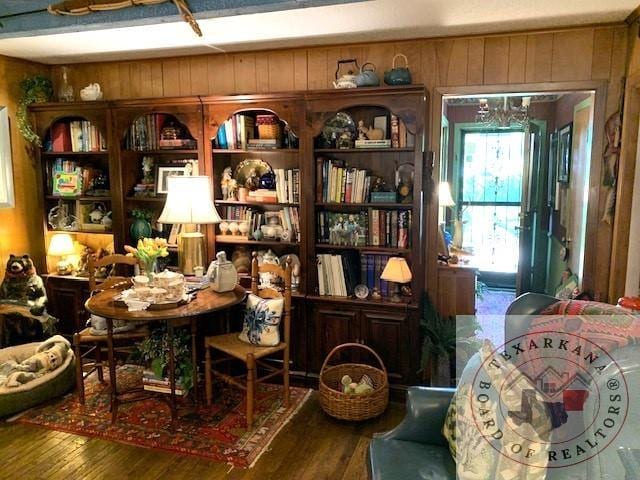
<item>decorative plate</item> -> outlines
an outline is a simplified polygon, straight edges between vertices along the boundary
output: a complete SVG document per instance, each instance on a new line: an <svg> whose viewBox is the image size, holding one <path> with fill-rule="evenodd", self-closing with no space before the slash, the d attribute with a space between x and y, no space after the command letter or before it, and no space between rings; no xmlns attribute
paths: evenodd
<svg viewBox="0 0 640 480"><path fill-rule="evenodd" d="M355 296L360 299L365 299L367 298L369 294L369 290L367 286L363 284L360 284L355 286L354 291Z"/></svg>
<svg viewBox="0 0 640 480"><path fill-rule="evenodd" d="M336 146L335 143L345 131L349 133L352 139L356 137L356 125L351 116L344 112L338 112L335 116L328 120L323 127L320 135L318 138L318 148L332 148Z"/></svg>
<svg viewBox="0 0 640 480"><path fill-rule="evenodd" d="M255 169L258 179L266 173L273 173L272 167L267 163L260 159L244 159L236 168L234 174L234 178L239 186L244 186L247 178L248 178L252 169Z"/></svg>

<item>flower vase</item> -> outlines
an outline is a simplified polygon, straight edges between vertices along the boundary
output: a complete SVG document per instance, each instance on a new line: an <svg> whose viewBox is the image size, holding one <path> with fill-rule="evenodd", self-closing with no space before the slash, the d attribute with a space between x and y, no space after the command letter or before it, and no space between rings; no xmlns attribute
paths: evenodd
<svg viewBox="0 0 640 480"><path fill-rule="evenodd" d="M158 263L156 258L148 262L140 261L141 269L141 274L146 275L149 279L150 285L153 281L155 273L158 273Z"/></svg>

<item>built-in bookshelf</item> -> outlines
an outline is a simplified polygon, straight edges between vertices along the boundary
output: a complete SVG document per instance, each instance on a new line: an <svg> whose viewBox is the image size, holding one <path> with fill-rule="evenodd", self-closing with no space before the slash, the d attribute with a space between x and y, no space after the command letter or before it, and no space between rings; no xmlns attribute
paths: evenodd
<svg viewBox="0 0 640 480"><path fill-rule="evenodd" d="M233 261L240 255L244 257L254 251L263 256L270 250L280 260L290 254L305 272L306 220L302 215L305 206L301 200L301 184L300 115L279 101L264 98L247 104L235 103L220 105L208 105L208 124L212 126L207 135L210 139L210 152L214 183L214 199L222 222L214 227L214 234L211 244L214 251L225 251ZM249 273L247 262L236 262L242 276ZM300 281L296 289L298 294L305 291L305 281Z"/></svg>

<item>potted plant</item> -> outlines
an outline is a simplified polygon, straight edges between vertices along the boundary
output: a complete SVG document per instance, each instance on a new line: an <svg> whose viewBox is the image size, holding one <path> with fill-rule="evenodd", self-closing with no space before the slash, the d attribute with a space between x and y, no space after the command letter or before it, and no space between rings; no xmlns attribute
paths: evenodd
<svg viewBox="0 0 640 480"><path fill-rule="evenodd" d="M480 342L475 335L481 328L474 316L468 316L458 320L454 317L443 317L439 315L430 301L425 291L422 297L422 316L420 320L420 326L422 338L421 368L419 372L424 383L429 379L432 386L451 386L451 367L452 355L459 364L465 364L468 360L480 347Z"/></svg>
<svg viewBox="0 0 640 480"><path fill-rule="evenodd" d="M168 377L169 373L168 369L169 365L169 336L165 326L152 329L151 335L137 344L133 352L130 360L134 363L139 363L150 367L156 377L160 379L164 379ZM174 352L176 385L181 389L187 393L193 386L193 365L191 356L190 345L191 338L189 332L183 329L179 329L174 331L173 346Z"/></svg>
<svg viewBox="0 0 640 480"><path fill-rule="evenodd" d="M33 103L41 103L49 101L53 94L53 88L51 80L47 77L43 75L37 75L25 78L20 83L21 96L19 102L16 118L19 131L28 142L33 143L39 147L43 146L39 137L34 131L28 119L28 106Z"/></svg>

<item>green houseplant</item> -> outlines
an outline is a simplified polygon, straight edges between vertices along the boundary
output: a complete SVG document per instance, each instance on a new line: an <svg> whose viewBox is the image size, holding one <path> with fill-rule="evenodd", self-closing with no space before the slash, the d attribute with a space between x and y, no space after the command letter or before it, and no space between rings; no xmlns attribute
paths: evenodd
<svg viewBox="0 0 640 480"><path fill-rule="evenodd" d="M164 378L168 377L169 357L169 336L165 326L152 329L151 335L137 344L133 352L130 360L135 363L140 363L149 366L154 373L159 378ZM183 329L174 330L173 347L174 351L176 384L180 386L184 390L188 392L193 386L193 365L191 357L190 344L191 338L189 332Z"/></svg>
<svg viewBox="0 0 640 480"><path fill-rule="evenodd" d="M454 317L444 317L440 316L429 299L428 295L424 292L421 300L422 308L422 315L420 321L420 327L422 339L421 362L421 368L419 372L424 383L429 379L432 386L451 386L451 366L452 354L460 364L460 362L466 363L471 356L480 348L480 342L475 335L481 328L475 317L468 316L458 320Z"/></svg>
<svg viewBox="0 0 640 480"><path fill-rule="evenodd" d="M41 147L42 145L39 136L34 132L33 128L28 119L28 106L33 103L41 103L49 101L52 97L53 93L53 88L51 80L47 77L43 75L33 75L35 76L24 78L20 83L21 95L16 116L18 128L23 137L29 142Z"/></svg>

